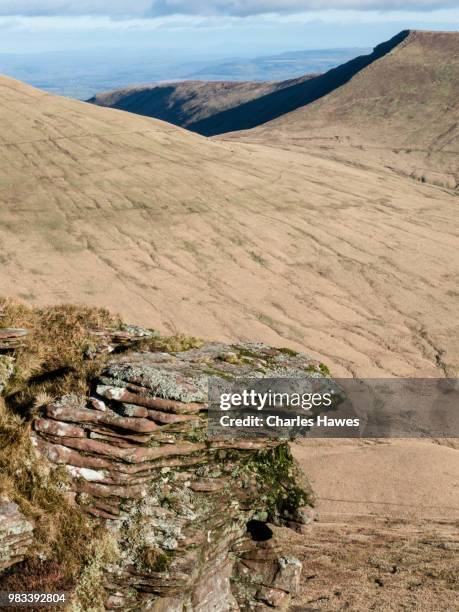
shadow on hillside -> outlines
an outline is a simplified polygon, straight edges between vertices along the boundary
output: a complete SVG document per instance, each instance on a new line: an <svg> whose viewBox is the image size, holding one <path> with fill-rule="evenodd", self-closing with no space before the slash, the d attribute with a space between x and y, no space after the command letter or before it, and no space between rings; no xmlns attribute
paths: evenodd
<svg viewBox="0 0 459 612"><path fill-rule="evenodd" d="M189 124L188 129L206 136L212 136L228 132L250 129L311 103L328 94L345 84L360 71L387 54L404 40L409 35L409 30L403 30L391 39L375 47L371 54L360 56L321 75L274 92L209 117L198 122Z"/></svg>

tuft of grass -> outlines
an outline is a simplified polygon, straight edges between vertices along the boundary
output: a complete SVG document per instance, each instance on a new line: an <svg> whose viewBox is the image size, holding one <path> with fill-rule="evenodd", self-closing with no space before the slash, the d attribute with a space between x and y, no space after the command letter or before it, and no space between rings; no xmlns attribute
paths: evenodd
<svg viewBox="0 0 459 612"><path fill-rule="evenodd" d="M45 396L53 397L70 393L86 393L88 389L88 381L98 373L105 357L101 356L91 360L86 358L86 354L94 345L94 337L89 331L100 327L117 328L122 324L120 318L112 315L106 310L74 305L62 305L39 309L30 307L11 299L0 299L0 326L5 327L26 328L30 333L25 339L24 345L15 351L15 369L4 393L8 405L25 415L32 409L37 396Z"/></svg>
<svg viewBox="0 0 459 612"><path fill-rule="evenodd" d="M286 347L282 347L278 349L280 352L290 357L294 357L298 355L298 351L293 350Z"/></svg>
<svg viewBox="0 0 459 612"><path fill-rule="evenodd" d="M255 475L258 486L263 488L266 493L263 497L264 505L259 511L267 512L269 522L281 524L295 515L298 508L305 505L314 506L315 499L308 481L299 469L290 451L288 444L282 444L274 448L261 450L251 457L243 469L247 473Z"/></svg>
<svg viewBox="0 0 459 612"><path fill-rule="evenodd" d="M312 373L316 373L320 372L321 373L326 377L331 377L331 372L329 368L326 364L322 363L319 363L319 365L313 364L308 365L305 369L305 371Z"/></svg>
<svg viewBox="0 0 459 612"><path fill-rule="evenodd" d="M170 556L164 551L153 546L143 546L139 553L139 561L143 567L152 572L159 572L166 571L170 564L171 560Z"/></svg>
<svg viewBox="0 0 459 612"><path fill-rule="evenodd" d="M322 363L319 364L319 369L322 374L327 377L330 377L331 375L331 374L330 370L326 364Z"/></svg>

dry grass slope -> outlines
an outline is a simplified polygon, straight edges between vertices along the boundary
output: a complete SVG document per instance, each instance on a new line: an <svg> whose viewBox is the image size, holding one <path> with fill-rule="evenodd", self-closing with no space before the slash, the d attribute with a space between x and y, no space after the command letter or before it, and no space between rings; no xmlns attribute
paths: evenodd
<svg viewBox="0 0 459 612"><path fill-rule="evenodd" d="M412 31L389 52L356 73L351 80L322 97L245 134L234 134L233 138L291 148L300 148L359 167L384 167L410 176L420 181L441 184L457 190L459 178L459 33Z"/></svg>
<svg viewBox="0 0 459 612"><path fill-rule="evenodd" d="M322 515L321 521L315 524L310 534L288 538L290 549L303 563L303 573L299 592L292 603L291 612L319 611L330 612L345 610L382 610L389 612L408 610L419 612L429 612L433 609L448 612L456 609L457 591L457 523L445 521L414 521L410 523L404 520L362 516L352 517Z"/></svg>
<svg viewBox="0 0 459 612"><path fill-rule="evenodd" d="M300 78L286 83L283 87L248 101L234 108L223 111L209 119L204 119L196 124L196 130L205 135L215 135L238 130L247 130L273 120L297 109L302 108L327 95L346 83L362 70L390 52L393 48L402 43L409 31L402 31L389 40L376 46L370 54L359 56L322 74L309 79Z"/></svg>
<svg viewBox="0 0 459 612"><path fill-rule="evenodd" d="M10 79L0 79L0 251L1 255L0 295L17 295L36 305L76 302L110 308L131 320L171 334L182 331L205 338L228 340L259 340L303 350L331 366L333 374L394 375L450 375L458 370L457 301L458 240L457 197L441 188L406 179L381 168L364 169L302 150L297 152L262 145L211 141L159 121L48 95Z"/></svg>

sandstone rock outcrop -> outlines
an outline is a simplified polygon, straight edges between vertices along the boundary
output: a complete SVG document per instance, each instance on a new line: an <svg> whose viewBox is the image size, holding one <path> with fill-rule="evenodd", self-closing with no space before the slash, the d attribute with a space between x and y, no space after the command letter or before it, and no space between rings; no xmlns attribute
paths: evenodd
<svg viewBox="0 0 459 612"><path fill-rule="evenodd" d="M45 406L33 424L33 444L40 455L68 473L65 495L107 529L116 552L110 563L101 568L105 609L182 611L287 609L290 597L297 587L302 564L280 548L267 523L292 524L304 522L302 509L311 503L311 494L293 462L287 443L277 440L207 439L208 376L232 377L306 375L311 362L306 356L257 344L230 346L211 342L201 348L176 353L156 352L131 352L115 355L94 383L90 396L64 396Z"/></svg>
<svg viewBox="0 0 459 612"><path fill-rule="evenodd" d="M15 349L22 346L24 339L28 335L28 331L24 329L6 328L0 328L0 351L7 351Z"/></svg>
<svg viewBox="0 0 459 612"><path fill-rule="evenodd" d="M95 340L94 347L87 352L89 357L94 354L107 353L111 353L117 350L126 349L134 345L140 341L152 338L158 336L155 332L133 325L124 325L119 329L112 330L106 329L93 329L89 331Z"/></svg>
<svg viewBox="0 0 459 612"><path fill-rule="evenodd" d="M31 521L27 520L21 512L16 504L11 502L8 499L4 498L0 500L0 572L15 564L23 560L29 549L33 541L33 525Z"/></svg>

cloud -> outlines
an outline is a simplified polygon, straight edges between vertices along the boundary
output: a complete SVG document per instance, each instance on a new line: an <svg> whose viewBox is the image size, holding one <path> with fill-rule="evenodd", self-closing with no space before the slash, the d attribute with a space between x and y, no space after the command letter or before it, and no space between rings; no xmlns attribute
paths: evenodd
<svg viewBox="0 0 459 612"><path fill-rule="evenodd" d="M0 0L0 16L23 16L36 17L98 15L119 18L140 18L144 17L150 13L154 4L153 0Z"/></svg>
<svg viewBox="0 0 459 612"><path fill-rule="evenodd" d="M175 14L201 16L224 16L245 17L272 13L283 14L293 14L308 11L336 9L341 10L357 10L366 11L373 10L394 11L398 10L411 11L433 10L457 6L457 0L0 0L0 16L57 17L88 16L104 16L116 19L139 19L166 16Z"/></svg>
<svg viewBox="0 0 459 612"><path fill-rule="evenodd" d="M202 0L156 0L152 5L150 13L156 16L174 14L247 16L271 13L299 13L314 10L343 9L366 10L382 10L386 11L399 10L431 10L457 6L457 0L216 0L212 1Z"/></svg>

